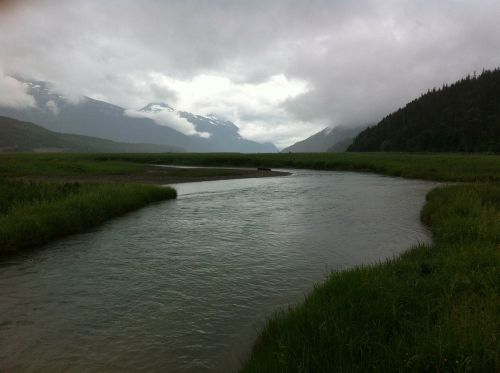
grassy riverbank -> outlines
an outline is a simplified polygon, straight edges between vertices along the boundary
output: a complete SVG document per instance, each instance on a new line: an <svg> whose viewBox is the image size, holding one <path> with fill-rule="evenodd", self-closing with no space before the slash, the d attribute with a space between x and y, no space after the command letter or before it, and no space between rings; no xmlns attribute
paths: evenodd
<svg viewBox="0 0 500 373"><path fill-rule="evenodd" d="M256 342L251 356L243 368L243 372L322 372L345 371L492 371L499 370L500 281L500 186L479 184L441 187L430 192L421 217L433 230L434 244L416 247L398 258L379 265L360 267L332 274L325 283L315 288L301 305L278 313L271 319Z"/></svg>
<svg viewBox="0 0 500 373"><path fill-rule="evenodd" d="M392 176L439 181L487 181L500 182L500 155L471 154L385 153L324 153L278 154L235 154L231 153L207 154L165 153L167 154L118 154L96 155L94 160L169 164L199 166L252 167L297 168L325 170L338 170L372 172Z"/></svg>
<svg viewBox="0 0 500 373"><path fill-rule="evenodd" d="M140 185L85 183L65 183L14 181L0 181L0 254L4 254L41 245L59 237L80 232L97 225L109 219L156 201L175 198L176 194L175 189L152 186Z"/></svg>
<svg viewBox="0 0 500 373"><path fill-rule="evenodd" d="M471 181L500 182L500 155L470 154L426 154L404 153L319 153L297 154L249 154L227 153L183 153L137 154L0 154L0 176L13 177L62 177L73 178L92 177L96 179L110 177L148 180L155 181L156 175L161 179L161 168L152 169L150 164L226 167L252 167L295 168L373 172L385 175L439 181ZM216 170L194 170L174 171L188 174L194 179L202 179L207 177L222 178L248 176L246 170Z"/></svg>
<svg viewBox="0 0 500 373"><path fill-rule="evenodd" d="M282 176L289 175L285 172L262 172L255 169L227 168L189 168L159 167L151 164L163 162L156 162L157 157L164 157L164 154L154 155L150 158L145 155L121 154L115 158L108 154L0 154L0 177L12 179L18 179L51 181L84 181L136 183L162 185L178 183L217 180ZM171 164L166 161L162 164ZM209 154L204 154L209 158Z"/></svg>
<svg viewBox="0 0 500 373"><path fill-rule="evenodd" d="M149 203L176 197L176 192L171 188L143 185L147 184L161 184L254 177L283 176L288 173L272 172L258 172L254 170L230 169L184 169L157 167L146 164L142 158L138 161L115 159L103 159L107 155L87 154L0 154L0 255L39 246L57 238L82 231L122 214L144 206Z"/></svg>

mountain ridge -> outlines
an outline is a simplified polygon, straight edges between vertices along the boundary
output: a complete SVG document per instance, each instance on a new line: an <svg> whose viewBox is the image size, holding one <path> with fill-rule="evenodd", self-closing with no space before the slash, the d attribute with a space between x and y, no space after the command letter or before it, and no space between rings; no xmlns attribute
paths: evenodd
<svg viewBox="0 0 500 373"><path fill-rule="evenodd" d="M445 85L439 89L433 89L410 102L405 106L383 118L377 125L368 128L359 134L347 151L394 151L455 152L500 152L500 106L498 102L500 95L500 68L492 70L485 70L479 75L468 76L450 85Z"/></svg>
<svg viewBox="0 0 500 373"><path fill-rule="evenodd" d="M345 151L352 140L357 134L367 127L367 125L353 127L339 126L332 128L327 127L309 137L283 149L282 152L295 152L299 153L304 152L326 152L328 151L341 152Z"/></svg>
<svg viewBox="0 0 500 373"><path fill-rule="evenodd" d="M154 144L180 148L192 152L278 152L277 148L273 144L267 143L262 144L249 140L240 137L237 128L233 123L231 133L216 130L214 125L210 128L216 132L216 136L209 136L187 135L166 125L160 125L146 113L135 110L138 115L130 116L126 114L128 110L122 107L88 97L84 97L75 102L53 91L49 83L41 81L24 81L27 92L35 100L36 106L20 109L9 107L0 107L0 115L16 119L22 121L34 123L52 131L100 138L120 142ZM161 109L167 109L175 120L178 115L179 120L192 120L196 115L189 113L176 111L169 106L163 107L157 103L150 103L141 109L149 107L157 111L151 115L161 114ZM211 118L201 116L197 116L197 120L192 125L197 129L210 127Z"/></svg>

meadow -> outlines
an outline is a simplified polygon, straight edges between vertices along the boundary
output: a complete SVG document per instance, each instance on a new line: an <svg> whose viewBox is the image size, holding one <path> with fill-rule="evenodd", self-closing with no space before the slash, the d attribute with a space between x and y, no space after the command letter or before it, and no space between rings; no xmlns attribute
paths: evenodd
<svg viewBox="0 0 500 373"><path fill-rule="evenodd" d="M250 167L297 168L327 170L336 170L370 172L400 177L439 181L467 181L500 182L500 155L487 154L399 153L336 153L266 154L216 153L178 153L138 154L134 153L112 154L75 154L0 154L0 177L50 176L115 175L135 175L143 173L146 165L157 164L220 167ZM227 173L227 171L213 170L212 172ZM205 171L198 171L204 174L211 171Z"/></svg>

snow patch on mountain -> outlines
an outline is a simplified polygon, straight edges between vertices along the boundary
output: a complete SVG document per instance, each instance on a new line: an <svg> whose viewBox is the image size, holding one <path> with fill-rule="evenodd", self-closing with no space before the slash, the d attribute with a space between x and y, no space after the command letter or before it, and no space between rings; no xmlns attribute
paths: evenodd
<svg viewBox="0 0 500 373"><path fill-rule="evenodd" d="M192 135L204 138L208 138L212 135L208 132L197 131L196 127L189 121L182 117L173 109L167 105L161 104L149 104L139 110L135 110L129 109L125 110L124 115L131 117L141 118L149 118L159 125L170 127L186 135Z"/></svg>
<svg viewBox="0 0 500 373"><path fill-rule="evenodd" d="M141 109L138 111L149 113L157 113L165 111L172 112L176 111L175 110L175 109L164 103L149 103Z"/></svg>

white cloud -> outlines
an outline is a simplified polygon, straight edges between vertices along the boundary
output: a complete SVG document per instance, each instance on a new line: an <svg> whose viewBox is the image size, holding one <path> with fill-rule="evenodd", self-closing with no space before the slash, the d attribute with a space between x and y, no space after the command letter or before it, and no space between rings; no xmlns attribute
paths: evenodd
<svg viewBox="0 0 500 373"><path fill-rule="evenodd" d="M0 106L18 108L35 107L36 105L35 101L32 96L27 93L27 87L17 80L9 76L4 75L3 71L0 70Z"/></svg>
<svg viewBox="0 0 500 373"><path fill-rule="evenodd" d="M138 108L149 102L164 101L182 110L203 114L214 112L235 122L245 137L276 142L284 145L326 126L352 125L375 121L432 87L451 82L473 71L500 66L500 2L496 0L438 0L431 2L416 0L359 1L325 0L294 1L286 0L251 1L204 0L132 1L65 0L13 1L15 10L0 12L0 66L5 72L54 82L58 90L70 97L86 95L129 108ZM19 87L12 87L13 96L27 103L26 96L19 95ZM177 127L190 131L185 124Z"/></svg>
<svg viewBox="0 0 500 373"><path fill-rule="evenodd" d="M57 105L53 100L50 100L45 104L49 111L52 112L53 115L58 115L59 113L59 109Z"/></svg>
<svg viewBox="0 0 500 373"><path fill-rule="evenodd" d="M299 121L291 119L289 115L283 115L282 118L276 118L270 124L268 120L258 120L247 122L237 121L236 124L240 128L239 133L245 138L260 142L265 142L272 138L275 145L280 149L282 149L296 142L304 139L325 128L324 122L320 121Z"/></svg>
<svg viewBox="0 0 500 373"><path fill-rule="evenodd" d="M148 118L154 120L157 124L169 127L174 129L184 134L189 135L194 135L206 138L210 137L211 134L207 132L198 132L192 123L181 117L175 112L164 111L158 112L152 112L152 113L129 109L125 111L125 115L132 117L143 117Z"/></svg>
<svg viewBox="0 0 500 373"><path fill-rule="evenodd" d="M272 76L265 81L256 83L234 82L229 77L213 74L204 74L196 76L189 80L181 80L172 78L159 73L153 73L150 78L157 86L167 88L176 92L176 99L173 104L180 110L206 115L213 114L232 121L239 127L241 136L245 138L261 142L274 141L278 147L285 146L298 137L296 133L311 134L325 126L314 122L297 121L281 106L287 101L307 93L309 89L308 84L304 81L288 78L283 74Z"/></svg>

